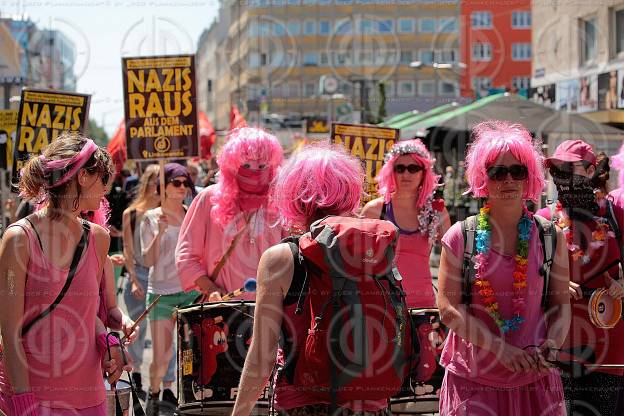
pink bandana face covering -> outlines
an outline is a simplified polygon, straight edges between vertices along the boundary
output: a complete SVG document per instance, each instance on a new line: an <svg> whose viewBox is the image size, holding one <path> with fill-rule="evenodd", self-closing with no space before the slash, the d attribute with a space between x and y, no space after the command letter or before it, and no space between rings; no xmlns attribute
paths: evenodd
<svg viewBox="0 0 624 416"><path fill-rule="evenodd" d="M243 193L255 195L262 195L267 193L272 178L268 168L262 170L240 167L237 173L237 183L239 188Z"/></svg>

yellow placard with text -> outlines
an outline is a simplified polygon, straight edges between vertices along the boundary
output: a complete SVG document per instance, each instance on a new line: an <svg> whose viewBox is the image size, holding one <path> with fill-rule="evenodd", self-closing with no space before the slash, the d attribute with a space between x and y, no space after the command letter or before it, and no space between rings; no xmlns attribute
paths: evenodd
<svg viewBox="0 0 624 416"><path fill-rule="evenodd" d="M366 176L365 181L365 189L366 195L363 199L363 204L377 197L377 187L374 179L382 168L385 153L392 147L399 137L399 130L397 129L365 125L360 125L332 123L331 138L332 143L343 145L352 155L360 159L362 162Z"/></svg>
<svg viewBox="0 0 624 416"><path fill-rule="evenodd" d="M6 143L6 160L0 160L0 167L7 169L11 167L13 162L13 144L16 136L18 115L18 110L0 110L0 143Z"/></svg>

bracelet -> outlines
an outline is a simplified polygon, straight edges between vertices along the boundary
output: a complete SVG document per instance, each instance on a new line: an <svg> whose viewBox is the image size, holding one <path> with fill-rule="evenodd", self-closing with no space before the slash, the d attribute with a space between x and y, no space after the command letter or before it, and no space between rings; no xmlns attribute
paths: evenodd
<svg viewBox="0 0 624 416"><path fill-rule="evenodd" d="M11 403L13 410L13 415L26 416L39 416L39 405L35 395L31 392L16 394L11 397Z"/></svg>

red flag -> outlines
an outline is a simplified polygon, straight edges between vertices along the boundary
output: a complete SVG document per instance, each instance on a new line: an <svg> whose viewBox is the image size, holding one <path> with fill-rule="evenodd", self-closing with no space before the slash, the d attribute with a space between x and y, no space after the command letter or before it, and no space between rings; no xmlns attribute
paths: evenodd
<svg viewBox="0 0 624 416"><path fill-rule="evenodd" d="M109 142L107 146L108 151L111 155L112 160L115 166L117 174L123 169L124 164L127 159L126 139L125 130L125 122L126 121L122 120L117 130Z"/></svg>
<svg viewBox="0 0 624 416"><path fill-rule="evenodd" d="M235 128L247 127L247 125L246 121L242 115L240 113L238 109L234 104L231 108L230 119L230 130L237 129Z"/></svg>
<svg viewBox="0 0 624 416"><path fill-rule="evenodd" d="M198 128L200 143L200 159L211 159L211 148L214 143L216 139L216 133L213 126L207 116L204 112L198 111Z"/></svg>

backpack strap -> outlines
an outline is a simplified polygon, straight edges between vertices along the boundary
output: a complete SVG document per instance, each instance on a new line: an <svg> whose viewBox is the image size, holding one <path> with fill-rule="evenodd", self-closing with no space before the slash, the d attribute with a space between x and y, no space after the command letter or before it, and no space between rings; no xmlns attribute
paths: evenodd
<svg viewBox="0 0 624 416"><path fill-rule="evenodd" d="M545 311L548 307L548 296L550 273L556 252L557 238L553 222L548 220L545 218L538 215L534 215L534 221L538 230L541 246L542 244L543 258L543 263L539 270L540 275L543 277L543 288L542 292L541 305Z"/></svg>
<svg viewBox="0 0 624 416"><path fill-rule="evenodd" d="M472 301L472 296L471 287L475 272L474 266L472 268L474 254L476 249L476 238L477 216L470 216L461 222L461 229L464 242L464 251L462 265L462 304L470 305Z"/></svg>
<svg viewBox="0 0 624 416"><path fill-rule="evenodd" d="M75 249L68 274L64 285L54 302L27 324L22 327L21 334L23 338L37 321L39 321L51 313L58 305L64 297L72 282L76 272L78 264L82 256L85 247L87 243L90 229L90 224L86 221L82 221L83 231L81 238Z"/></svg>
<svg viewBox="0 0 624 416"><path fill-rule="evenodd" d="M387 205L386 203L383 203L382 208L379 219L384 220L386 219Z"/></svg>

